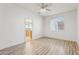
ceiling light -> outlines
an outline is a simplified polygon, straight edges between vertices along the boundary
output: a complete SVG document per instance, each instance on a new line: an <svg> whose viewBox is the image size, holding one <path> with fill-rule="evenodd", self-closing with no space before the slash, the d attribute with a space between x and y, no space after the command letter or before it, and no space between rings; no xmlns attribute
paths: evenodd
<svg viewBox="0 0 79 59"><path fill-rule="evenodd" d="M48 11L44 8L41 8L40 11L42 13L46 12Z"/></svg>

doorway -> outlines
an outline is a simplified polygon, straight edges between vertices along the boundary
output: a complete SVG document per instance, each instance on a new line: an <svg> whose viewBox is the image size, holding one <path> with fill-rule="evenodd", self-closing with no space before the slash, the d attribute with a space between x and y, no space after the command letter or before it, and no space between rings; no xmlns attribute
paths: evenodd
<svg viewBox="0 0 79 59"><path fill-rule="evenodd" d="M32 20L30 19L25 19L24 26L25 24L25 35L26 41L31 41L32 39Z"/></svg>

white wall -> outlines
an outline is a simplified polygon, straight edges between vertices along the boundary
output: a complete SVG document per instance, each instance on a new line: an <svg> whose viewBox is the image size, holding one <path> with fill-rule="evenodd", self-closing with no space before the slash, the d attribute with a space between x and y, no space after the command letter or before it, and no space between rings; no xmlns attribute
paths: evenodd
<svg viewBox="0 0 79 59"><path fill-rule="evenodd" d="M22 7L17 6L14 4L0 4L0 49L1 49L12 46L18 44L23 43L25 39L24 38L25 35L23 34L25 33L24 30L24 19L29 17L29 18L33 20L33 38L37 37L37 39L40 35L41 37L42 31L42 18L37 14L33 12L29 11L26 9L20 8Z"/></svg>
<svg viewBox="0 0 79 59"><path fill-rule="evenodd" d="M78 3L77 12L77 41L79 47L79 5Z"/></svg>
<svg viewBox="0 0 79 59"><path fill-rule="evenodd" d="M67 40L71 40L76 41L76 11L68 11L70 12L66 12L58 14L53 15L46 17L45 16L44 23L44 36L51 37L51 38L55 38ZM49 22L51 19L52 18L57 17L58 16L63 16L64 18L64 31L62 32L54 32L50 30Z"/></svg>
<svg viewBox="0 0 79 59"><path fill-rule="evenodd" d="M42 18L36 15L35 17L34 15L33 24L33 39L36 39L42 37L43 33L42 28L43 30L42 26L43 28L42 24L43 26L43 22Z"/></svg>

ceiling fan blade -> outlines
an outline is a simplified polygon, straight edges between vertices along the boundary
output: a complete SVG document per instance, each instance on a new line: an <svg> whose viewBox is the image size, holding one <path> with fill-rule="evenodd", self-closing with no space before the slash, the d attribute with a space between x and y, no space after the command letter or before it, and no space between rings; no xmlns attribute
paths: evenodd
<svg viewBox="0 0 79 59"><path fill-rule="evenodd" d="M49 6L48 5L47 3L41 3L41 8L45 8Z"/></svg>
<svg viewBox="0 0 79 59"><path fill-rule="evenodd" d="M48 11L52 11L50 9L46 9Z"/></svg>

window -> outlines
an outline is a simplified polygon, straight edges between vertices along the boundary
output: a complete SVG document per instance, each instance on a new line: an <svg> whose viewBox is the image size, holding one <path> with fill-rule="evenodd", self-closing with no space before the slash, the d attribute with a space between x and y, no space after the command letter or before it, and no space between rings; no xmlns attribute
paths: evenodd
<svg viewBox="0 0 79 59"><path fill-rule="evenodd" d="M51 20L50 21L50 27L51 31L55 31L56 32L65 30L64 29L64 17L62 16L58 16L60 17L56 17Z"/></svg>

